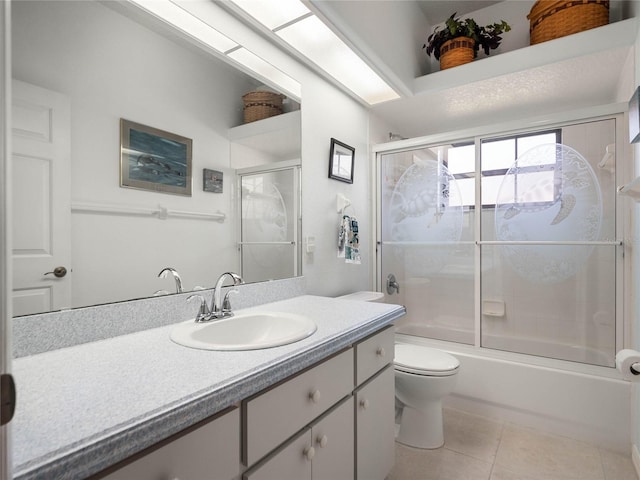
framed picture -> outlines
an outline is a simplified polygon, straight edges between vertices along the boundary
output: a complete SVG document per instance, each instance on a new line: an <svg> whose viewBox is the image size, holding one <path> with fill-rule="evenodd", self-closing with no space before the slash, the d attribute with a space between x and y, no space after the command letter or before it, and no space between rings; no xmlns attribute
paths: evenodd
<svg viewBox="0 0 640 480"><path fill-rule="evenodd" d="M353 183L355 149L331 137L331 143L329 165L329 178L334 179L348 183Z"/></svg>
<svg viewBox="0 0 640 480"><path fill-rule="evenodd" d="M223 193L223 172L218 171L209 169L203 169L203 191L217 193Z"/></svg>
<svg viewBox="0 0 640 480"><path fill-rule="evenodd" d="M121 121L120 186L158 192L190 196L192 191L192 140L175 134L123 119Z"/></svg>

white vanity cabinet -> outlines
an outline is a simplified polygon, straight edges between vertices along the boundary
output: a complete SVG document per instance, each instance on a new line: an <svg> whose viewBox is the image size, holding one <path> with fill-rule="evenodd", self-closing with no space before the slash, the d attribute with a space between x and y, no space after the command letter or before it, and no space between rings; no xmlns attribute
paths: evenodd
<svg viewBox="0 0 640 480"><path fill-rule="evenodd" d="M201 425L188 429L186 433L182 433L168 439L150 452L132 461L105 476L101 475L94 477L109 480L228 480L238 479L240 472L240 410L235 408Z"/></svg>
<svg viewBox="0 0 640 480"><path fill-rule="evenodd" d="M240 408L233 408L162 442L157 446L103 472L95 477L110 480L278 480L383 480L390 472L394 459L394 379L392 363L394 347L393 327L387 327L354 345L242 401Z"/></svg>
<svg viewBox="0 0 640 480"><path fill-rule="evenodd" d="M395 422L394 414L395 408L395 385L393 364L394 344L394 335L393 328L389 327L356 345L356 378L357 388L354 393L356 408L356 480L383 480L389 473L393 467L395 455L395 440L394 436Z"/></svg>
<svg viewBox="0 0 640 480"><path fill-rule="evenodd" d="M335 356L280 384L243 402L244 439L243 444L243 462L248 468L242 480L280 480L285 479L308 480L382 480L388 475L394 463L394 374L392 365L394 346L394 332L391 326L358 343L352 348Z"/></svg>

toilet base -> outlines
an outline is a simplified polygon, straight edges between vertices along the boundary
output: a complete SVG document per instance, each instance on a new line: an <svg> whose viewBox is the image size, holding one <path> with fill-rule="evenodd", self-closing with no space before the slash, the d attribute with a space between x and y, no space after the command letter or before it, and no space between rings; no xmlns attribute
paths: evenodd
<svg viewBox="0 0 640 480"><path fill-rule="evenodd" d="M399 431L396 440L400 443L416 448L427 449L434 449L444 446L444 441L442 404L439 400L431 403L418 410L405 405L402 414Z"/></svg>

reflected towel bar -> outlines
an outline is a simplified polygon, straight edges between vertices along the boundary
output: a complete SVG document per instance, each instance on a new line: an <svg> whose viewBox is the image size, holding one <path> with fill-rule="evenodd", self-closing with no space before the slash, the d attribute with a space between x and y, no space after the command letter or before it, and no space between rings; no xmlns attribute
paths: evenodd
<svg viewBox="0 0 640 480"><path fill-rule="evenodd" d="M164 220L170 217L175 218L184 218L210 220L224 222L226 215L220 212L214 213L188 212L190 211L170 210L160 205L156 208L132 207L102 204L80 203L71 203L71 212L97 213L104 214L134 216L149 216Z"/></svg>
<svg viewBox="0 0 640 480"><path fill-rule="evenodd" d="M264 242L238 242L238 245L296 245L296 241L278 241L270 242L266 241Z"/></svg>

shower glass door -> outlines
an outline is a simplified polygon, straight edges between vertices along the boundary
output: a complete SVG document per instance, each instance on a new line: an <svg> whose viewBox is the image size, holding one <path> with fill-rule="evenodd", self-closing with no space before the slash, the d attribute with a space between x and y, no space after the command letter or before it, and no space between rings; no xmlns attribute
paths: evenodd
<svg viewBox="0 0 640 480"><path fill-rule="evenodd" d="M378 286L386 295L386 301L405 305L408 313L397 325L399 333L474 345L484 348L610 367L614 367L615 353L622 343L621 287L623 281L622 228L617 221L616 186L625 182L616 178L616 138L621 116L498 136L480 136L453 143L378 153L379 190L378 263Z"/></svg>
<svg viewBox="0 0 640 480"><path fill-rule="evenodd" d="M474 208L475 187L473 175L469 178L465 173L476 169L473 142L461 142L455 145L441 145L394 153L382 154L380 160L380 193L381 203L379 237L379 259L382 291L387 294L387 301L406 305L407 313L397 324L398 332L438 339L474 344ZM386 290L388 275L394 275L399 288Z"/></svg>
<svg viewBox="0 0 640 480"><path fill-rule="evenodd" d="M288 278L299 275L299 251L298 246L299 224L299 166L280 169L239 173L241 222L239 247L241 259L241 274L245 282L252 282Z"/></svg>
<svg viewBox="0 0 640 480"><path fill-rule="evenodd" d="M616 271L619 244L616 240L616 199L615 160L604 157L615 145L615 118L565 126L552 130L505 137L482 139L480 144L483 202L481 225L481 346L489 348L605 366L613 366L616 347Z"/></svg>

